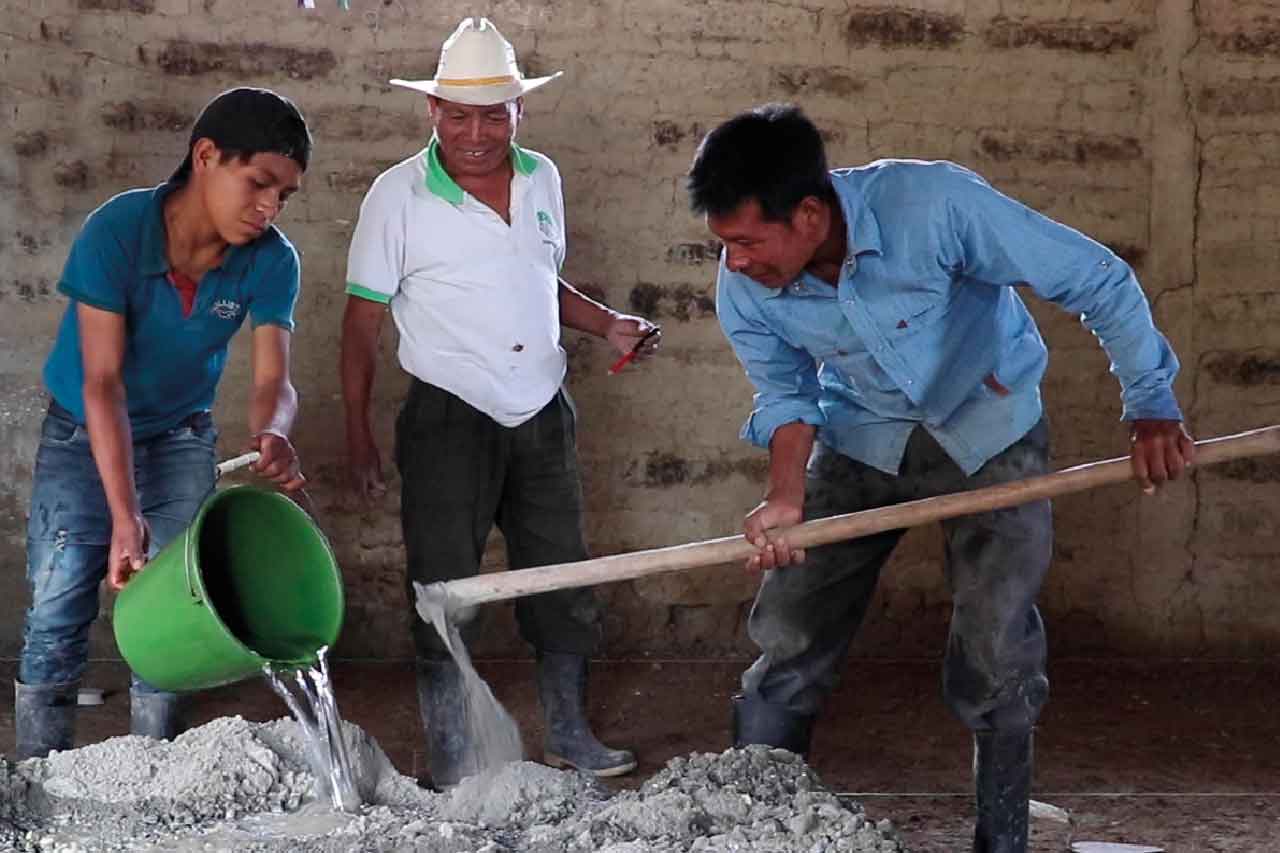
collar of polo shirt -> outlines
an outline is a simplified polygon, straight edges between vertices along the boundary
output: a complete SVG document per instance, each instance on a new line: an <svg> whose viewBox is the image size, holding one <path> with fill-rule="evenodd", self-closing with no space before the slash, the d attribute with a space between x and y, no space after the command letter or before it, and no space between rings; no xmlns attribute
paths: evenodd
<svg viewBox="0 0 1280 853"><path fill-rule="evenodd" d="M433 136L425 153L426 163L425 185L430 192L454 205L462 204L464 197L464 190L452 179L440 161L438 139ZM511 148L511 160L514 170L519 174L526 176L531 175L538 166L538 161L513 142Z"/></svg>

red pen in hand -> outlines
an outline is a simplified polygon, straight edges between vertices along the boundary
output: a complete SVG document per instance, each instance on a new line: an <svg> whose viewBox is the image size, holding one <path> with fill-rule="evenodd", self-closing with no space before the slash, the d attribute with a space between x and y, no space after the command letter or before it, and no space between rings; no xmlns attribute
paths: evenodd
<svg viewBox="0 0 1280 853"><path fill-rule="evenodd" d="M630 351L621 357L609 368L608 373L611 375L618 373L624 366L636 357L644 344L651 338L660 332L660 327L654 326L644 335Z"/></svg>

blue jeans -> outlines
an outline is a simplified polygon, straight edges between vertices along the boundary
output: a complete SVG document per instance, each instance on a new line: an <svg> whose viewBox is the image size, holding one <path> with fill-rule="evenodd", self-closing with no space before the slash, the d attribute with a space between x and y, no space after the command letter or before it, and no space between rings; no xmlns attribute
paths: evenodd
<svg viewBox="0 0 1280 853"><path fill-rule="evenodd" d="M53 402L44 421L36 461L28 527L27 554L31 604L27 612L18 678L24 684L35 685L74 682L80 679L87 664L89 628L99 612L99 587L106 574L112 528L111 516L85 427L76 424L64 408ZM214 486L216 430L210 413L201 411L186 418L177 428L133 444L135 483L142 511L151 531L150 556L184 531ZM135 676L132 689L142 692L156 692Z"/></svg>

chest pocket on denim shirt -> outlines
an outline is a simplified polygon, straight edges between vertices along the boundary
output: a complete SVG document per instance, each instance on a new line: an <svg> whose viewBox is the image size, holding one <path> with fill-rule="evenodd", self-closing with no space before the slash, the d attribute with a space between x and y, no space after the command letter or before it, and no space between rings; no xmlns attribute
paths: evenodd
<svg viewBox="0 0 1280 853"><path fill-rule="evenodd" d="M891 303L890 325L897 336L909 336L929 327L944 317L952 305L948 294L919 289L896 294Z"/></svg>

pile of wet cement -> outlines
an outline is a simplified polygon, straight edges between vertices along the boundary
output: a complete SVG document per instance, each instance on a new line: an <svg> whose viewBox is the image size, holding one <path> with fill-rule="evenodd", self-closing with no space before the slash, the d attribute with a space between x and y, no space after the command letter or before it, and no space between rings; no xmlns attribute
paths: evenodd
<svg viewBox="0 0 1280 853"><path fill-rule="evenodd" d="M838 800L796 755L760 747L676 758L638 790L612 794L591 777L527 762L510 763L492 776L468 779L447 794L430 793L396 772L375 741L355 725L344 724L358 786L366 805L354 815L334 812L315 798L316 789L296 723L286 720L257 725L238 718L221 718L165 743L129 736L19 764L0 761L0 850L78 853L86 851L244 851L248 853L349 853L354 850L417 853L724 853L896 853L904 849L887 821L871 823L859 806Z"/></svg>

